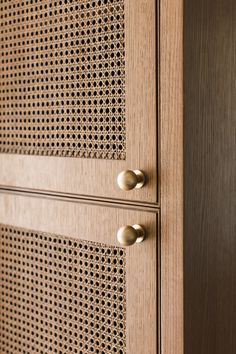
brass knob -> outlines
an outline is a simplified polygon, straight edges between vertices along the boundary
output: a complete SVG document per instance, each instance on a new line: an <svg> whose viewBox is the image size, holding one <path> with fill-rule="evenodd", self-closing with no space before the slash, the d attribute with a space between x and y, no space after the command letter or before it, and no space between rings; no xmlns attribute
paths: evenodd
<svg viewBox="0 0 236 354"><path fill-rule="evenodd" d="M117 182L120 189L127 191L134 189L137 189L142 188L145 182L145 177L142 171L138 170L125 170L125 171L120 172L117 178Z"/></svg>
<svg viewBox="0 0 236 354"><path fill-rule="evenodd" d="M145 237L145 231L143 227L139 225L135 225L131 226L129 225L127 225L120 228L117 233L117 238L119 243L123 246L130 246L136 243L139 243L143 241Z"/></svg>

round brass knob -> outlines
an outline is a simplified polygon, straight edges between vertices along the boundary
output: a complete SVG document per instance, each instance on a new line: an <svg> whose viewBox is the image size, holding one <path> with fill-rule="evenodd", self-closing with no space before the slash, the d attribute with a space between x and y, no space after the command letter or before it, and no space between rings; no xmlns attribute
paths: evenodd
<svg viewBox="0 0 236 354"><path fill-rule="evenodd" d="M117 238L119 243L123 246L130 246L134 244L135 243L139 243L143 241L145 237L145 231L143 227L139 225L134 225L132 226L128 225L127 225L120 228L117 233Z"/></svg>
<svg viewBox="0 0 236 354"><path fill-rule="evenodd" d="M138 170L125 170L125 171L120 172L117 178L117 182L120 189L127 191L134 189L137 189L142 188L145 182L145 177L142 171Z"/></svg>

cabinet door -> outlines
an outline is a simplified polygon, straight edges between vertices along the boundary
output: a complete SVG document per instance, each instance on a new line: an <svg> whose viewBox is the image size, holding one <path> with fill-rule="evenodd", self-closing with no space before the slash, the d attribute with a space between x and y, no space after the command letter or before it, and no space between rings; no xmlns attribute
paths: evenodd
<svg viewBox="0 0 236 354"><path fill-rule="evenodd" d="M0 3L1 58L0 87L0 163L1 167L0 184L25 188L85 195L156 202L157 197L156 148L157 143L156 122L156 4L156 0L99 0L25 1L7 0ZM134 190L127 193L118 188L116 178L120 172L127 169L144 171L147 178L146 186L140 190Z"/></svg>
<svg viewBox="0 0 236 354"><path fill-rule="evenodd" d="M156 233L156 214L83 204L69 203L53 200L0 194L0 353L45 353L49 354L62 353L96 353L157 354L157 318ZM116 235L119 228L124 225L141 223L146 231L146 239L141 243L125 248L118 243Z"/></svg>

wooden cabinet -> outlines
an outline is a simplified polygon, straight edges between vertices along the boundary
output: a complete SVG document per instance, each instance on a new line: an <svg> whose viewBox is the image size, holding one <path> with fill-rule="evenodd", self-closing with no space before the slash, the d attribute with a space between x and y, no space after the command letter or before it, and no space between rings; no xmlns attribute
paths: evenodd
<svg viewBox="0 0 236 354"><path fill-rule="evenodd" d="M1 261L0 276L1 282L0 301L0 345L1 353L72 353L157 353L157 330L156 326L157 310L157 236L158 222L156 213L92 205L75 202L71 203L54 199L35 198L27 196L0 194L0 255ZM145 242L125 248L118 243L116 235L119 228L124 225L141 224L146 231Z"/></svg>
<svg viewBox="0 0 236 354"><path fill-rule="evenodd" d="M83 354L183 354L183 177L182 134L183 112L182 34L183 16L182 0L46 0L0 1L0 263L0 353ZM145 183L137 189L130 178L116 181L122 171L138 171L143 172ZM146 233L142 243L134 242L140 239L141 231Z"/></svg>
<svg viewBox="0 0 236 354"><path fill-rule="evenodd" d="M235 77L236 1L210 0L0 0L0 354L7 354L94 354L235 354L235 256L235 110ZM137 177L137 171L143 173L144 184Z"/></svg>
<svg viewBox="0 0 236 354"><path fill-rule="evenodd" d="M156 0L108 0L12 1L0 1L0 256L0 353L85 354L99 353L104 354L158 354L160 346L160 295L159 220L160 191L158 185L158 76L158 5ZM117 178L123 171L142 171L145 182L137 188L127 176L119 184ZM140 232L146 233L142 243L134 242L140 240Z"/></svg>
<svg viewBox="0 0 236 354"><path fill-rule="evenodd" d="M91 1L47 1L41 2L36 1L24 2L20 5L15 1L7 1L1 5L1 38L0 119L0 162L1 168L0 185L19 187L25 189L35 189L43 191L75 194L107 198L126 199L150 202L157 202L157 162L156 55L156 0L135 0ZM117 187L116 179L120 171L140 169L145 172L149 183L142 190L125 193Z"/></svg>

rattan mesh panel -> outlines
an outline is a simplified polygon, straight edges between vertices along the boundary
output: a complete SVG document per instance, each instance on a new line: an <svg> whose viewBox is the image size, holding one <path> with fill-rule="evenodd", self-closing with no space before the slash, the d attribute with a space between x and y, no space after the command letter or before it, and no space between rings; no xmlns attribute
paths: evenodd
<svg viewBox="0 0 236 354"><path fill-rule="evenodd" d="M0 353L5 354L16 354L21 353L28 354L39 353L43 354L68 353L90 354L95 353L107 354L114 353L126 354L126 302L125 253L123 249L92 242L77 240L61 236L27 230L0 224Z"/></svg>
<svg viewBox="0 0 236 354"><path fill-rule="evenodd" d="M63 0L59 1L27 0L23 1L9 0L0 0L0 152L5 153L28 154L114 159L125 159L125 60L124 27L124 0Z"/></svg>

